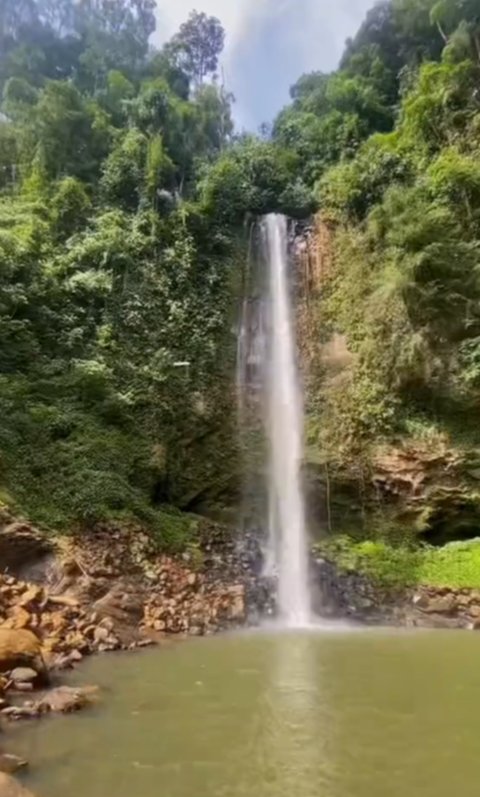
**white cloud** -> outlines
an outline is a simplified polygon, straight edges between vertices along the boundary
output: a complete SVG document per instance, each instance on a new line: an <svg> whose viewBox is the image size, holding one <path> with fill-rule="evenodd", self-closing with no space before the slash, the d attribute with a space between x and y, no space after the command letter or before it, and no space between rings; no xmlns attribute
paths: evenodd
<svg viewBox="0 0 480 797"><path fill-rule="evenodd" d="M355 33L366 12L373 4L373 0L274 0L158 0L156 44L160 44L172 36L194 8L219 18L226 29L226 45L222 63L227 85L237 97L236 116L239 123L251 127L271 117L287 99L289 86L304 72L319 69L327 71L335 68L347 37Z"/></svg>
<svg viewBox="0 0 480 797"><path fill-rule="evenodd" d="M244 30L245 23L252 11L256 6L264 4L266 0L196 0L159 0L157 15L158 20L157 27L157 42L164 41L177 31L181 24L186 20L193 9L218 17L227 31L227 38L226 53L233 48Z"/></svg>

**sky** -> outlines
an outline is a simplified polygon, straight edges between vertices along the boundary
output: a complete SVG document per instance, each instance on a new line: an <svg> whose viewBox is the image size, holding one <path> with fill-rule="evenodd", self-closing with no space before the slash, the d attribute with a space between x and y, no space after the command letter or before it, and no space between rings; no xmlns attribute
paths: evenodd
<svg viewBox="0 0 480 797"><path fill-rule="evenodd" d="M194 8L220 18L226 30L226 45L222 60L223 72L227 89L235 95L234 116L240 129L257 130L263 122L271 122L279 110L288 102L290 86L305 72L317 70L330 71L337 66L347 37L354 35L374 0L158 0L156 45L160 44L177 31L180 25Z"/></svg>

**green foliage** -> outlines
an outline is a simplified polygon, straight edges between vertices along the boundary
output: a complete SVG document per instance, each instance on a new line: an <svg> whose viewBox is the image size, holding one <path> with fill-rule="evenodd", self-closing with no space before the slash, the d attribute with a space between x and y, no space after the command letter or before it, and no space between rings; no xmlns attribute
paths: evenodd
<svg viewBox="0 0 480 797"><path fill-rule="evenodd" d="M359 572L372 580L376 584L389 588L402 588L422 585L441 588L459 589L480 587L480 540L474 540L468 542L452 543L441 548L436 548L425 546L421 548L401 547L392 547L389 543L368 541L359 543L347 537L339 537L319 545L320 552L337 563L342 570Z"/></svg>
<svg viewBox="0 0 480 797"><path fill-rule="evenodd" d="M128 131L109 155L103 167L103 172L100 184L100 189L107 203L117 204L124 209L134 211L138 209L143 187L142 184L147 156L147 138L137 130L133 129Z"/></svg>
<svg viewBox="0 0 480 797"><path fill-rule="evenodd" d="M47 178L52 179L66 175L71 175L88 181L97 178L100 163L107 153L110 141L110 134L107 122L96 103L86 102L78 90L70 82L49 81L39 95L38 103L34 107L32 113L31 128L26 130L29 134L29 143L33 143L34 154Z"/></svg>
<svg viewBox="0 0 480 797"><path fill-rule="evenodd" d="M264 142L251 137L246 137L219 158L208 172L201 186L202 202L207 213L214 215L224 223L240 223L247 212L258 215L275 211L279 212L287 211L294 216L305 216L314 208L314 201L306 186L301 179L295 177L297 160L291 151L272 142Z"/></svg>
<svg viewBox="0 0 480 797"><path fill-rule="evenodd" d="M402 547L395 548L384 542L378 541L367 541L358 543L347 537L341 536L319 545L321 553L336 562L340 569L346 572L354 571L363 574L375 583L387 587L403 587L412 586L417 583L417 572L422 560L422 552L417 549Z"/></svg>
<svg viewBox="0 0 480 797"><path fill-rule="evenodd" d="M83 184L73 177L67 177L60 181L52 197L51 205L54 224L60 236L67 238L84 226L91 210L91 201Z"/></svg>
<svg viewBox="0 0 480 797"><path fill-rule="evenodd" d="M64 529L114 515L135 516L148 524L163 546L185 546L195 532L195 523L164 503L185 507L222 492L234 468L230 377L235 346L232 337L233 271L236 266L236 232L230 224L218 225L214 204L206 211L196 200L198 181L227 146L232 132L229 94L214 84L200 87L190 96L188 83L210 73L220 49L219 28L198 16L198 30L183 27L175 54L166 47L160 54L148 48L154 25L153 0L105 0L79 4L69 0L33 0L21 6L8 0L0 10L0 78L3 94L0 146L0 485L17 509L48 528ZM181 50L195 72L187 75L178 62Z"/></svg>
<svg viewBox="0 0 480 797"><path fill-rule="evenodd" d="M316 189L320 205L342 218L346 217L357 221L363 219L372 206L381 200L390 182L406 182L411 178L412 167L407 151L400 151L397 133L373 135L362 145L354 159L341 161L329 169L317 184Z"/></svg>
<svg viewBox="0 0 480 797"><path fill-rule="evenodd" d="M430 584L441 587L461 588L480 587L480 544L478 540L465 543L452 543L440 549L428 549L426 554L422 559L417 576L419 583Z"/></svg>
<svg viewBox="0 0 480 797"><path fill-rule="evenodd" d="M165 519L163 504L189 509L227 494L235 474L234 411L230 379L235 349L232 311L245 244L239 232L250 216L277 210L303 220L320 205L324 217L335 222L332 265L324 275L320 296L313 297L325 337L334 333L346 343L348 364L335 380L322 371L308 398L318 440L339 462L365 456L373 442L418 428L448 427L456 409L472 419L480 401L480 192L479 17L477 0L391 0L376 4L345 53L337 73L304 75L292 89L292 104L278 115L270 140L233 135L231 96L214 78L225 35L219 21L196 11L159 53L149 43L155 24L153 0L101 0L80 4L70 0L5 0L0 9L0 81L3 100L0 127L0 484L24 512L54 528L124 512L144 519L166 539L186 541L190 533L175 514ZM362 550L362 560L380 562L387 553Z"/></svg>
<svg viewBox="0 0 480 797"><path fill-rule="evenodd" d="M317 381L311 403L329 419L320 442L346 457L380 439L412 434L412 418L428 418L435 428L451 429L456 413L471 419L478 408L478 339L480 332L480 225L480 173L477 165L480 153L480 107L477 94L479 66L472 38L461 59L452 57L451 46L467 24L473 32L478 21L472 8L452 2L437 4L428 0L393 0L374 9L342 62L343 70L357 75L356 69L381 92L382 71L372 66L377 58L396 76L399 105L394 132L370 135L353 156L345 151L327 171L320 169L315 191L325 218L335 222L334 267L325 277L317 310L329 332L343 337L351 355L350 363L338 379ZM303 80L296 102L324 103L329 79ZM397 41L396 49L388 55L386 46ZM425 57L439 60L419 63Z"/></svg>

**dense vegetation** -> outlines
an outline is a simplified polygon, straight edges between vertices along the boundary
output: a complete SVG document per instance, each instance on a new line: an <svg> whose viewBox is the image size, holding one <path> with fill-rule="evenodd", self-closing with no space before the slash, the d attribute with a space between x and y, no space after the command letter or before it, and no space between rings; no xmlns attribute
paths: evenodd
<svg viewBox="0 0 480 797"><path fill-rule="evenodd" d="M232 135L230 98L219 82L204 80L215 71L224 40L220 22L196 12L161 52L150 49L149 40L155 26L154 0L97 0L82 4L67 0L6 0L0 10L0 88L3 98L0 132L0 483L4 499L46 526L66 528L74 521L89 521L122 512L137 515L165 532L164 514L157 509L165 504L190 508L208 487L214 496L226 488L232 470L231 387L233 289L237 246L235 229L219 222L215 191L208 179L209 166L223 152Z"/></svg>
<svg viewBox="0 0 480 797"><path fill-rule="evenodd" d="M339 70L330 76L318 73L303 76L292 89L292 104L281 113L272 130L276 141L293 150L300 161L300 176L314 193L323 224L331 233L333 264L324 276L317 300L318 334L327 342L335 334L349 354L348 365L332 376L320 366L310 384L310 446L322 452L334 475L336 470L356 469L360 491L368 492L379 444L410 446L412 462L418 446L424 458L444 457L450 447L459 455L448 473L448 455L444 460L449 484L437 492L428 486L430 507L417 498L417 517L404 512L400 522L435 539L437 525L443 528L438 540L480 536L480 493L478 487L480 384L480 7L477 1L457 0L390 0L375 4L354 40L348 42ZM366 518L365 532L376 533L391 520L380 511L377 524ZM393 490L398 509L406 510L401 501L402 484ZM391 503L392 492L383 499Z"/></svg>
<svg viewBox="0 0 480 797"><path fill-rule="evenodd" d="M421 584L441 588L459 589L480 587L480 546L477 541L453 542L441 548L428 546L411 547L404 545L393 545L386 541L373 540L355 541L346 536L336 536L325 541L318 547L319 553L336 562L341 572L362 574L372 583L381 587L403 589Z"/></svg>
<svg viewBox="0 0 480 797"><path fill-rule="evenodd" d="M291 90L292 102L275 120L269 138L234 134L230 95L215 75L225 36L219 20L195 12L161 51L151 47L156 0L21 0L4 0L0 10L0 454L0 488L4 499L51 529L125 512L145 519L166 538L164 505L188 509L232 497L236 482L233 387L234 317L244 255L245 218L276 209L305 220L317 209L333 234L334 268L324 278L317 304L324 342L335 333L343 338L351 359L341 379L329 379L320 366L309 386L309 443L333 465L367 462L379 441L410 438L441 448L446 442L476 444L480 399L480 10L477 0L382 0L373 7L355 38L348 42L338 72L303 75ZM468 499L480 519L478 490L470 485Z"/></svg>
<svg viewBox="0 0 480 797"><path fill-rule="evenodd" d="M342 433L345 444L355 445L360 439L397 429L426 417L467 412L476 424L475 409L479 407L480 319L480 172L478 163L480 150L480 6L467 0L393 0L376 4L354 40L348 42L340 70L332 75L315 74L303 76L292 90L293 104L281 113L274 126L274 138L294 150L300 159L302 175L314 191L325 220L336 228L336 267L321 310L332 329L345 335L355 362L347 392L344 383L334 399L343 418Z"/></svg>

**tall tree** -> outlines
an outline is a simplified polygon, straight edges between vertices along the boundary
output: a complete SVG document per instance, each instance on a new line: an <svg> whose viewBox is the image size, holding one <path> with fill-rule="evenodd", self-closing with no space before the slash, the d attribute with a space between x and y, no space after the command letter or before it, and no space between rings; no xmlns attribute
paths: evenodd
<svg viewBox="0 0 480 797"><path fill-rule="evenodd" d="M181 26L179 31L169 44L169 50L179 66L189 76L196 86L200 86L204 81L207 75L214 73L217 69L219 57L224 47L225 32L219 20L202 12L193 11L187 21Z"/></svg>

